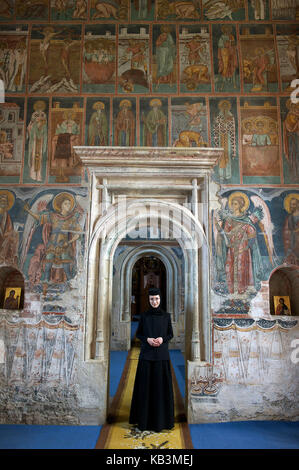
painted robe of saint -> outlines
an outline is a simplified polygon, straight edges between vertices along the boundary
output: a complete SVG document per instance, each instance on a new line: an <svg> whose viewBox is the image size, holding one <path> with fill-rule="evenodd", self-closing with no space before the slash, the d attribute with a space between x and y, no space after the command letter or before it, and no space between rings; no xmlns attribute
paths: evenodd
<svg viewBox="0 0 299 470"><path fill-rule="evenodd" d="M245 294L248 290L253 292L258 289L259 282L262 278L263 274L263 266L257 240L257 232L253 220L246 214L249 203L247 196L243 193L233 193L229 199L229 203L230 211L224 211L220 214L220 221L215 225L221 237L217 237L217 244L216 249L217 255L217 259L216 263L218 271L224 273L229 294L234 295L240 295Z"/></svg>
<svg viewBox="0 0 299 470"><path fill-rule="evenodd" d="M222 91L224 87L225 83L229 82L233 83L234 88L236 88L236 71L238 64L237 48L235 39L232 33L232 29L231 25L224 25L222 28L222 34L218 42L218 70L221 77L221 82L220 91Z"/></svg>
<svg viewBox="0 0 299 470"><path fill-rule="evenodd" d="M116 117L115 124L115 145L120 146L135 146L135 118L134 114L131 110L132 103L128 100L122 100L120 103L120 110Z"/></svg>
<svg viewBox="0 0 299 470"><path fill-rule="evenodd" d="M107 118L105 112L105 106L103 102L97 102L93 104L93 109L95 110L90 119L88 130L88 145L104 146L108 145L108 123Z"/></svg>
<svg viewBox="0 0 299 470"><path fill-rule="evenodd" d="M28 156L29 174L30 178L36 181L42 181L42 163L44 158L46 158L47 148L47 138L48 136L47 119L46 113L44 112L45 106L45 102L38 100L34 105L34 111L31 117L30 123L27 128L27 138L29 139L28 150Z"/></svg>
<svg viewBox="0 0 299 470"><path fill-rule="evenodd" d="M166 135L167 119L165 115L161 109L160 109L162 104L160 100L156 99L152 99L150 103L151 109L144 119L144 123L143 142L145 146L158 146L158 147L166 145Z"/></svg>
<svg viewBox="0 0 299 470"><path fill-rule="evenodd" d="M233 114L230 112L231 104L228 100L222 100L217 107L221 110L216 117L213 124L213 136L216 147L220 147L224 148L224 152L219 161L219 176L221 181L230 179L232 176L232 160L236 155L236 137L235 120Z"/></svg>
<svg viewBox="0 0 299 470"><path fill-rule="evenodd" d="M81 228L78 222L79 213L75 203L74 197L68 193L60 193L54 198L53 205L54 211L43 211L40 215L31 211L27 205L23 208L43 227L42 234L43 243L38 245L31 259L28 271L29 279L44 282L47 287L47 283L60 284L66 282L73 278L75 274L76 254L76 243L80 236ZM36 258L40 261L36 264ZM36 270L40 271L37 274Z"/></svg>
<svg viewBox="0 0 299 470"><path fill-rule="evenodd" d="M299 266L299 194L295 193L290 194L285 198L284 205L289 215L286 217L283 228L283 238L284 248L285 254L284 263L291 264Z"/></svg>
<svg viewBox="0 0 299 470"><path fill-rule="evenodd" d="M174 70L174 66L176 51L175 43L173 38L170 32L170 28L166 25L167 26L161 26L161 33L156 41L156 50L157 72L156 76L157 82L157 87L161 83L169 83L171 84L174 80L173 74Z"/></svg>

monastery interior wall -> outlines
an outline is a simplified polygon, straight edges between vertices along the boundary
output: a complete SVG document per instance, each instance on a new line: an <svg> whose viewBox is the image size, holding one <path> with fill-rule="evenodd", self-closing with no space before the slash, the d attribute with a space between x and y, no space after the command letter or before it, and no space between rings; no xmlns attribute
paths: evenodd
<svg viewBox="0 0 299 470"><path fill-rule="evenodd" d="M225 153L213 170L212 179L219 186L216 203L211 205L209 224L211 257L211 334L212 354L210 362L186 364L188 387L188 420L193 423L249 419L298 419L298 366L294 344L298 338L299 194L299 109L296 86L291 84L299 75L298 7L295 0L210 0L174 1L86 0L40 1L2 0L0 8L0 77L5 88L5 100L0 105L0 350L0 381L0 423L65 424L96 424L104 422L107 397L102 385L108 376L107 351L105 361L90 361L85 359L86 301L86 253L89 238L89 175L74 150L75 146L223 147ZM290 296L290 315L275 315L274 297ZM6 293L12 289L19 308L5 303ZM177 328L178 344L183 345L184 324L182 320Z"/></svg>

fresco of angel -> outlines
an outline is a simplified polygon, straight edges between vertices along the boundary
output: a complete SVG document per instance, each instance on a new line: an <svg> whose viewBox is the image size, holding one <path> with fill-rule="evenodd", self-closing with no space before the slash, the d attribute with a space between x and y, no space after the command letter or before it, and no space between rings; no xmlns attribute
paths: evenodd
<svg viewBox="0 0 299 470"><path fill-rule="evenodd" d="M35 248L28 265L28 274L29 280L33 285L43 283L43 290L45 294L49 284L61 284L71 280L75 276L76 272L77 243L83 231L84 220L82 207L79 203L79 196L74 197L74 195L68 192L61 192L56 195L52 194L45 194L38 198L30 208L27 202L24 206L24 209L28 214L24 229L21 246L20 263L22 268L29 254L34 233L38 226L42 226L42 238ZM52 209L47 208L52 204Z"/></svg>
<svg viewBox="0 0 299 470"><path fill-rule="evenodd" d="M216 266L218 279L225 282L229 294L234 298L243 295L253 294L259 289L260 281L264 279L266 275L266 267L262 258L257 237L257 233L258 225L263 234L270 262L273 266L276 261L276 256L273 241L273 226L268 208L264 201L258 196L254 195L249 199L244 192L234 191L228 198L223 200L224 204L228 206L228 210L225 206L214 215L214 233L216 256ZM254 207L252 211L249 210L250 204L250 199Z"/></svg>

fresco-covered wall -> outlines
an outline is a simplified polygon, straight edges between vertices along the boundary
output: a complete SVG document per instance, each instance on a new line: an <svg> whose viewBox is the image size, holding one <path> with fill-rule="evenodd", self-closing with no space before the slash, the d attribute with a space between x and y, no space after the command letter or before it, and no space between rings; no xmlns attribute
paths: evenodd
<svg viewBox="0 0 299 470"><path fill-rule="evenodd" d="M0 266L9 266L22 273L25 285L24 308L18 315L4 309L0 309L0 388L6 407L0 416L0 422L85 423L77 409L95 408L102 392L94 386L86 390L86 372L81 362L84 322L84 253L87 225L88 193L86 175L73 149L77 145L106 146L129 146L224 147L224 154L214 170L213 179L220 184L219 199L221 207L213 210L210 223L213 259L211 309L215 321L213 340L224 341L234 321L274 321L269 300L269 280L271 273L281 266L299 266L299 103L291 99L291 82L299 76L298 8L295 0L138 0L33 0L2 0L0 7L0 79L5 83L5 100L0 106ZM293 316L288 326L258 326L269 343L282 331L287 352L299 329ZM201 402L193 391L189 398L194 420L200 419ZM253 325L241 330L245 342L252 343ZM288 275L277 296L292 292ZM229 411L221 416L211 412L211 419L234 417ZM292 301L291 315L299 315L298 302ZM214 344L214 365L219 368L219 352ZM264 401L259 413L271 419ZM284 407L278 407L274 416L284 418ZM246 387L247 373L243 370L242 386Z"/></svg>

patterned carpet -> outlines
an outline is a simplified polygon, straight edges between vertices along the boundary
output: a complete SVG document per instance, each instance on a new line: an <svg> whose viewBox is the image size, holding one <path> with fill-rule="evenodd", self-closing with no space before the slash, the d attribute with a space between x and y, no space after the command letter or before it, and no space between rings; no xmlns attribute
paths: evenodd
<svg viewBox="0 0 299 470"><path fill-rule="evenodd" d="M142 432L132 425L128 423L132 393L140 349L137 342L135 343L129 353L126 362L119 385L111 406L107 422L102 428L99 438L96 445L96 449L191 449L193 448L189 430L184 413L184 406L175 375L172 368L173 379L175 410L175 424L174 429L170 431L166 430L159 433L148 431Z"/></svg>

